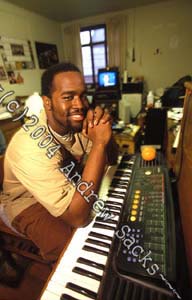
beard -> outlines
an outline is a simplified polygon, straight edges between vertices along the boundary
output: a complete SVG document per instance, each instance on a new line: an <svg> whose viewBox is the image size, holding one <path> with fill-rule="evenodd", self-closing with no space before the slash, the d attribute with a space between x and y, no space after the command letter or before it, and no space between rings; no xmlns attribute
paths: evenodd
<svg viewBox="0 0 192 300"><path fill-rule="evenodd" d="M83 126L83 122L87 113L87 108L79 109L73 109L64 111L62 114L57 112L57 111L52 104L52 116L54 120L54 121L64 133L64 134L69 133L78 133L82 131ZM77 121L70 118L71 117L74 115L76 115L79 114L83 116L83 120L79 120Z"/></svg>

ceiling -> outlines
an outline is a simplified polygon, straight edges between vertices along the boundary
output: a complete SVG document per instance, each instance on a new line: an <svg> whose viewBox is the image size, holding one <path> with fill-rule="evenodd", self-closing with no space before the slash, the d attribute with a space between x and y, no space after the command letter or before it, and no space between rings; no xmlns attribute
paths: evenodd
<svg viewBox="0 0 192 300"><path fill-rule="evenodd" d="M166 0L53 0L34 0L30 1L26 0L6 0L4 1L9 2L18 6L29 10L51 19L61 22L65 22L83 18L100 14L118 11L131 8L140 6L154 3L159 2L168 1Z"/></svg>

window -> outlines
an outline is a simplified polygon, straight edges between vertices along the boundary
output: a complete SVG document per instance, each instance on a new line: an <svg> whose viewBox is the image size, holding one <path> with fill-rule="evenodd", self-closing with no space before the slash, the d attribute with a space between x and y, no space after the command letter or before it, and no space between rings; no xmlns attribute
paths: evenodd
<svg viewBox="0 0 192 300"><path fill-rule="evenodd" d="M97 77L98 69L107 67L107 53L106 30L106 26L104 25L97 25L99 26L94 26L82 28L80 32L80 36L82 55L82 59L83 69L85 81L88 84L93 84L95 85L97 81Z"/></svg>

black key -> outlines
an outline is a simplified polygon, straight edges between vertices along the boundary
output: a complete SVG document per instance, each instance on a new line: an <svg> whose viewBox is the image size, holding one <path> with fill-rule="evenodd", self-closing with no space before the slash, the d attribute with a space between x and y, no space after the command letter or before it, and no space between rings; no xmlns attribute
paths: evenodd
<svg viewBox="0 0 192 300"><path fill-rule="evenodd" d="M121 215L120 214L120 212L116 212L112 210L111 209L111 214L112 212L113 217ZM104 216L103 219L105 222ZM106 221L107 223L107 218Z"/></svg>
<svg viewBox="0 0 192 300"><path fill-rule="evenodd" d="M128 162L124 162L119 164L119 168L123 168L124 169L129 167L129 163Z"/></svg>
<svg viewBox="0 0 192 300"><path fill-rule="evenodd" d="M84 264L98 269L103 270L105 269L105 266L101 264L87 259L80 257L77 259L78 264L79 263Z"/></svg>
<svg viewBox="0 0 192 300"><path fill-rule="evenodd" d="M95 292L90 291L90 290L79 286L73 283L69 282L66 284L66 288L67 288L79 293L91 298L92 299L96 299L97 295Z"/></svg>
<svg viewBox="0 0 192 300"><path fill-rule="evenodd" d="M108 243L97 240L90 238L88 238L84 241L91 244L93 244L104 247L109 248L110 248L110 244L108 244Z"/></svg>
<svg viewBox="0 0 192 300"><path fill-rule="evenodd" d="M120 213L121 209L119 207L108 204L105 204L104 208L109 208L107 209L112 210L119 211Z"/></svg>
<svg viewBox="0 0 192 300"><path fill-rule="evenodd" d="M60 300L78 300L78 299L71 296L67 294L62 294L60 298Z"/></svg>
<svg viewBox="0 0 192 300"><path fill-rule="evenodd" d="M122 207L123 204L115 201L110 200L106 200L105 204L106 203L107 204L111 204L117 206Z"/></svg>
<svg viewBox="0 0 192 300"><path fill-rule="evenodd" d="M113 240L113 237L110 237L110 236L99 233L98 233L91 231L89 234L89 236L91 236L103 239L111 241Z"/></svg>
<svg viewBox="0 0 192 300"><path fill-rule="evenodd" d="M124 180L115 178L115 179L112 180L111 184L115 184L113 185L117 184L121 184L126 186L125 181Z"/></svg>
<svg viewBox="0 0 192 300"><path fill-rule="evenodd" d="M109 189L109 193L111 193L111 192L115 194L121 195L125 195L126 192L122 191L116 191Z"/></svg>
<svg viewBox="0 0 192 300"><path fill-rule="evenodd" d="M106 256L108 256L108 252L100 249L85 245L84 245L82 249L87 251L90 252L96 253L99 254Z"/></svg>
<svg viewBox="0 0 192 300"><path fill-rule="evenodd" d="M110 225L103 224L96 222L95 222L93 226L95 228L99 228L113 230L115 229L115 227Z"/></svg>
<svg viewBox="0 0 192 300"><path fill-rule="evenodd" d="M77 273L83 276L84 276L94 279L98 281L101 281L102 277L102 276L99 275L92 272L91 272L79 267L74 267L72 271L75 273Z"/></svg>
<svg viewBox="0 0 192 300"><path fill-rule="evenodd" d="M125 197L116 193L112 192L108 192L107 196L110 197L110 196L114 198L123 199L123 201Z"/></svg>
<svg viewBox="0 0 192 300"><path fill-rule="evenodd" d="M98 222L104 222L112 224L117 224L118 222L119 221L112 219L108 219L107 221L103 221L105 220L101 217L99 216L97 217L96 217L95 221Z"/></svg>
<svg viewBox="0 0 192 300"><path fill-rule="evenodd" d="M119 180L121 180L123 182L127 185L129 183L130 179L130 177L128 178L120 178L120 176L114 176L114 179ZM122 176L121 175L121 177L122 177Z"/></svg>
<svg viewBox="0 0 192 300"><path fill-rule="evenodd" d="M124 181L124 183L113 183L112 181L111 186L112 187L117 188L115 187L123 188L127 188L127 186Z"/></svg>
<svg viewBox="0 0 192 300"><path fill-rule="evenodd" d="M121 170L115 172L114 176L130 176L130 172L127 172L123 170L124 171L119 171Z"/></svg>

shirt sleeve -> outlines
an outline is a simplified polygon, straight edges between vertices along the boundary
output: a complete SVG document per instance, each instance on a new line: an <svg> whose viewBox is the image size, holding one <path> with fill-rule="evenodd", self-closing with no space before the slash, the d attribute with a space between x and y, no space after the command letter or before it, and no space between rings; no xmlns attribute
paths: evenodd
<svg viewBox="0 0 192 300"><path fill-rule="evenodd" d="M75 191L75 186L73 186L59 169L58 161L54 156L50 159L45 155L47 154L41 152L42 148L33 155L33 152L29 155L26 154L18 159L11 160L11 156L7 155L7 159L11 167L12 171L19 182L32 194L36 200L40 203L48 210L50 214L56 217L62 215L69 205L72 199L73 195Z"/></svg>

